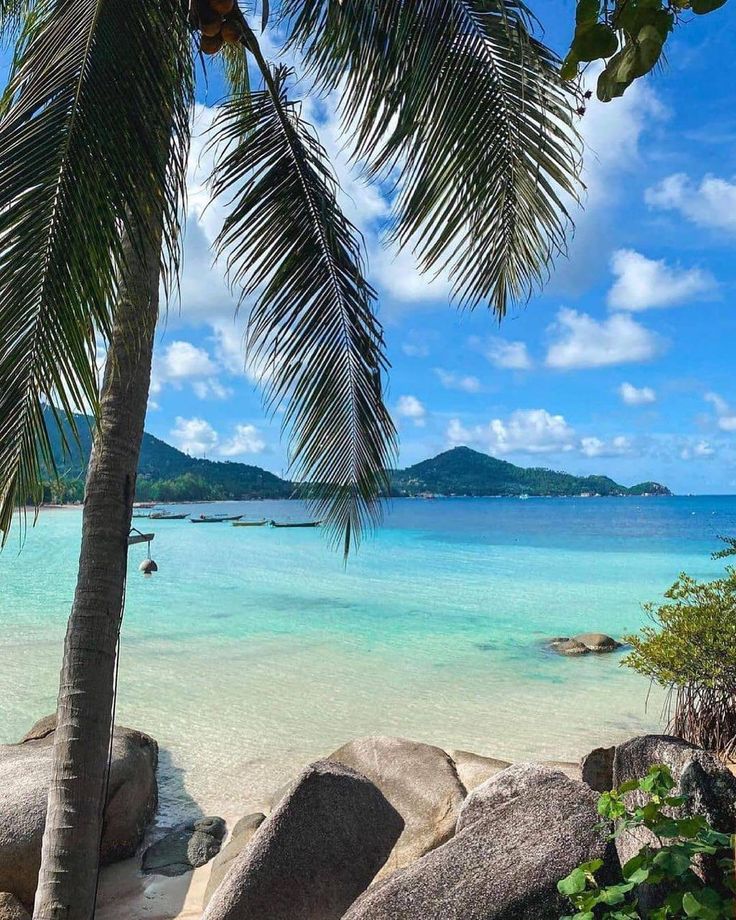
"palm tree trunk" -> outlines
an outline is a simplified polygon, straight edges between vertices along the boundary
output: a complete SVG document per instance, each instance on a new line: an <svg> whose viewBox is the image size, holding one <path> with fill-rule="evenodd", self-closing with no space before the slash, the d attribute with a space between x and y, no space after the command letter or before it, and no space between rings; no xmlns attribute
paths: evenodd
<svg viewBox="0 0 736 920"><path fill-rule="evenodd" d="M155 327L158 314L160 247L160 230L145 257L135 252L128 240L125 245L127 263L108 352L101 401L101 412L86 481L81 550L76 591L65 640L48 807L33 920L90 920L94 911L112 711L117 644L121 623L130 528L138 462L148 398Z"/></svg>

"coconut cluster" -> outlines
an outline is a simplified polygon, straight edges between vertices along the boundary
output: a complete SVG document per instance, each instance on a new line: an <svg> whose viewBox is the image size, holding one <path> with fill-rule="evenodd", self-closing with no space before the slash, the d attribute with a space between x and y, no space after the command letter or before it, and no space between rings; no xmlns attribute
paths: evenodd
<svg viewBox="0 0 736 920"><path fill-rule="evenodd" d="M192 9L192 16L195 26L200 33L200 47L202 52L209 55L216 54L222 47L224 43L239 44L243 35L243 17L236 0L197 0Z"/></svg>

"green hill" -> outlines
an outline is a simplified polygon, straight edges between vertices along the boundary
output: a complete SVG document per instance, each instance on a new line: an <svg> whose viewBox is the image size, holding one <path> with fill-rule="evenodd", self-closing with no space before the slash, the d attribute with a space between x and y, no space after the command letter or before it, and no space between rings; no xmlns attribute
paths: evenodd
<svg viewBox="0 0 736 920"><path fill-rule="evenodd" d="M162 501L264 498L289 498L293 492L292 484L261 468L237 462L218 462L191 457L152 435L145 433L143 438L136 495L137 500L158 500ZM61 480L61 484L49 483L49 499L71 501L82 499L83 480L91 447L91 432L88 420L79 415L78 422L82 451L75 447L66 456L63 450L61 434L54 425L50 425L54 454Z"/></svg>
<svg viewBox="0 0 736 920"><path fill-rule="evenodd" d="M657 483L647 482L628 488L605 476L579 477L542 468L523 468L465 447L458 447L407 468L391 472L391 494L398 497L420 495L424 493L466 496L495 496L542 495L569 496L585 494L610 495L670 495L669 489ZM143 439L136 496L137 500L187 501L259 498L290 498L296 492L293 484L261 468L236 462L218 462L191 457L147 432ZM61 435L51 423L52 442L60 478L58 483L49 478L46 499L54 501L79 501L83 495L83 482L91 445L90 422L83 416L78 416L81 450L75 447L70 455L63 452Z"/></svg>
<svg viewBox="0 0 736 920"><path fill-rule="evenodd" d="M394 495L416 495L424 493L469 496L516 496L524 494L532 496L569 496L585 494L615 496L652 494L669 496L670 490L658 483L648 482L628 488L605 476L580 477L543 468L523 468L465 447L457 447L407 468L392 473L392 490Z"/></svg>

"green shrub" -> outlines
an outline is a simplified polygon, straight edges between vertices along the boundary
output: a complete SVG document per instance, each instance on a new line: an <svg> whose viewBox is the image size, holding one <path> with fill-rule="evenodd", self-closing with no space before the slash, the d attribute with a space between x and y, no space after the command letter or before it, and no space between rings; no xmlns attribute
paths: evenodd
<svg viewBox="0 0 736 920"><path fill-rule="evenodd" d="M646 845L622 867L622 878L609 885L600 885L594 877L604 862L597 860L579 866L558 884L558 891L570 900L576 911L561 920L682 920L687 917L702 920L726 920L734 917L735 894L733 847L735 837L715 831L702 816L673 817L666 811L685 805L685 797L671 795L675 783L667 766L652 766L644 778L623 783L618 789L601 795L597 809L607 823L612 821L615 829L611 839L628 830L645 827L659 840L659 849ZM666 890L661 905L644 914L639 907L639 893L641 885L663 885ZM696 860L706 857L715 865L718 878L714 884L706 884L696 872ZM647 799L645 804L629 810L624 796L633 791L642 791Z"/></svg>
<svg viewBox="0 0 736 920"><path fill-rule="evenodd" d="M665 594L666 602L660 605L648 604L645 609L653 620L653 625L644 627L639 634L626 636L624 640L632 646L632 652L621 662L669 690L669 729L672 734L727 757L736 750L736 569L727 568L723 577L709 582L700 582L683 573Z"/></svg>

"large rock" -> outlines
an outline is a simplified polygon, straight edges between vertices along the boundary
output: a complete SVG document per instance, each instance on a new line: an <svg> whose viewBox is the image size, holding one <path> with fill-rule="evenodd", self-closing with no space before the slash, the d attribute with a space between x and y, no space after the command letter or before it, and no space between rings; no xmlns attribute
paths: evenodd
<svg viewBox="0 0 736 920"><path fill-rule="evenodd" d="M448 753L437 747L396 737L371 737L350 742L329 756L329 760L347 765L369 778L381 791L404 820L404 830L395 848L381 873L381 878L409 864L446 841L454 834L457 815L467 792L460 781L454 764Z"/></svg>
<svg viewBox="0 0 736 920"><path fill-rule="evenodd" d="M610 879L618 866L614 849L600 828L595 795L588 787L544 766L520 763L501 772L471 793L460 814L457 836L410 867L367 891L345 915L345 920L541 920L556 920L570 909L557 892L557 882L582 862L601 857L606 863L601 878Z"/></svg>
<svg viewBox="0 0 736 920"><path fill-rule="evenodd" d="M31 920L30 914L16 896L7 892L0 892L0 920Z"/></svg>
<svg viewBox="0 0 736 920"><path fill-rule="evenodd" d="M480 755L462 750L450 750L449 754L453 762L458 777L465 789L469 792L502 770L510 766L510 762Z"/></svg>
<svg viewBox="0 0 736 920"><path fill-rule="evenodd" d="M214 816L210 816L180 823L146 849L142 859L142 871L147 874L157 874L171 877L178 876L204 865L219 853L226 828L224 819Z"/></svg>
<svg viewBox="0 0 736 920"><path fill-rule="evenodd" d="M688 802L674 813L678 815L689 814L702 814L716 829L725 833L732 833L736 824L736 778L713 755L675 737L655 735L648 735L632 739L616 747L613 765L613 780L616 787L627 781L645 776L651 766L663 764L669 767L677 785L674 794L687 796ZM617 848L622 864L637 853L645 843L657 847L658 843L656 838L643 827L617 836ZM627 795L627 803L631 806L643 804L647 798L643 793L635 792Z"/></svg>
<svg viewBox="0 0 736 920"><path fill-rule="evenodd" d="M209 902L202 920L338 920L361 892L365 890L385 862L404 828L401 816L369 780L342 764L320 761L306 768L295 781L288 793L260 827L248 846L232 861L228 872Z"/></svg>
<svg viewBox="0 0 736 920"><path fill-rule="evenodd" d="M232 863L245 848L265 819L265 815L261 813L254 813L245 816L238 821L234 827L227 843L213 859L210 874L203 901L203 907L206 907L215 891L223 880Z"/></svg>
<svg viewBox="0 0 736 920"><path fill-rule="evenodd" d="M0 746L0 891L12 892L26 905L32 905L36 887L50 778L53 743L53 723L48 718L38 723L22 743ZM107 863L131 856L139 845L145 828L154 813L157 800L156 770L158 751L156 741L144 734L124 727L115 727L112 762L102 838L102 862Z"/></svg>

